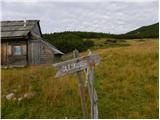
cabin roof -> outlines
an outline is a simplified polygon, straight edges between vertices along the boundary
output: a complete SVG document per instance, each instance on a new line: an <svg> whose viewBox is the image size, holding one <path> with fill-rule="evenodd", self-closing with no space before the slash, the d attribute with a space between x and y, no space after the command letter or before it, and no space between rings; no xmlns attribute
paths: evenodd
<svg viewBox="0 0 160 120"><path fill-rule="evenodd" d="M1 38L7 39L8 38L19 38L23 37L21 38L27 37L28 34L32 29L35 25L36 24L38 24L40 30L39 21L40 20L26 20L26 22L22 20L20 21L1 21Z"/></svg>

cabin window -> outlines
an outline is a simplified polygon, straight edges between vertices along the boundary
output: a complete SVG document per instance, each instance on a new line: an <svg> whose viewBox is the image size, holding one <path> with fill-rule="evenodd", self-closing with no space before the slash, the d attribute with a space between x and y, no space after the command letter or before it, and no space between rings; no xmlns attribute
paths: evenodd
<svg viewBox="0 0 160 120"><path fill-rule="evenodd" d="M22 55L22 49L20 45L15 45L17 46L13 46L13 55Z"/></svg>

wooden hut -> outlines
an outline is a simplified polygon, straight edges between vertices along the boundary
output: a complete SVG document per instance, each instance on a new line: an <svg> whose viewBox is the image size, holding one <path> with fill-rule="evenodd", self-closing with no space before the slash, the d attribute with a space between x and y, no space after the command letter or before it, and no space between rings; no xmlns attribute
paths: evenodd
<svg viewBox="0 0 160 120"><path fill-rule="evenodd" d="M1 63L2 67L5 66L20 66L33 65L48 64L52 64L57 62L60 61L61 57L63 54L62 52L57 49L51 44L47 42L42 39L42 33L40 27L39 20L25 20L23 21L1 21Z"/></svg>

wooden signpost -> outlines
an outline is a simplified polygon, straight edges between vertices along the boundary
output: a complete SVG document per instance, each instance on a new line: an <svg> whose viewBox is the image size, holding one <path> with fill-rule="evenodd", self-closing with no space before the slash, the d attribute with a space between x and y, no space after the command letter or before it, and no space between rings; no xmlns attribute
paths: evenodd
<svg viewBox="0 0 160 120"><path fill-rule="evenodd" d="M84 70L86 74L86 85L88 86L88 90L90 98L91 106L91 118L94 119L98 119L98 113L97 100L97 96L96 91L94 87L94 69L95 65L98 65L100 61L100 57L99 56L95 54L91 54L91 52L90 51L88 56L80 57L79 58L79 53L76 49L74 52L73 50L74 58L75 59L70 60L55 64L52 66L55 66L58 71L55 77L58 77L63 76L70 73L76 73L77 75L78 85L80 90L81 100L83 116L83 118L87 118L86 106L86 102L84 92L84 87L82 77L82 70Z"/></svg>

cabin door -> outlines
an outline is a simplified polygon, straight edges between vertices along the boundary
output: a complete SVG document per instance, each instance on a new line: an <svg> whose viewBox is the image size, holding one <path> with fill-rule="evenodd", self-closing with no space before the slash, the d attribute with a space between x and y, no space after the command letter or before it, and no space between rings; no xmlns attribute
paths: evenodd
<svg viewBox="0 0 160 120"><path fill-rule="evenodd" d="M5 42L1 44L1 65L7 65L7 57L8 59L7 54L7 42Z"/></svg>
<svg viewBox="0 0 160 120"><path fill-rule="evenodd" d="M40 64L40 45L38 40L32 40L30 41L29 42L29 58L30 64L34 65L39 64Z"/></svg>

